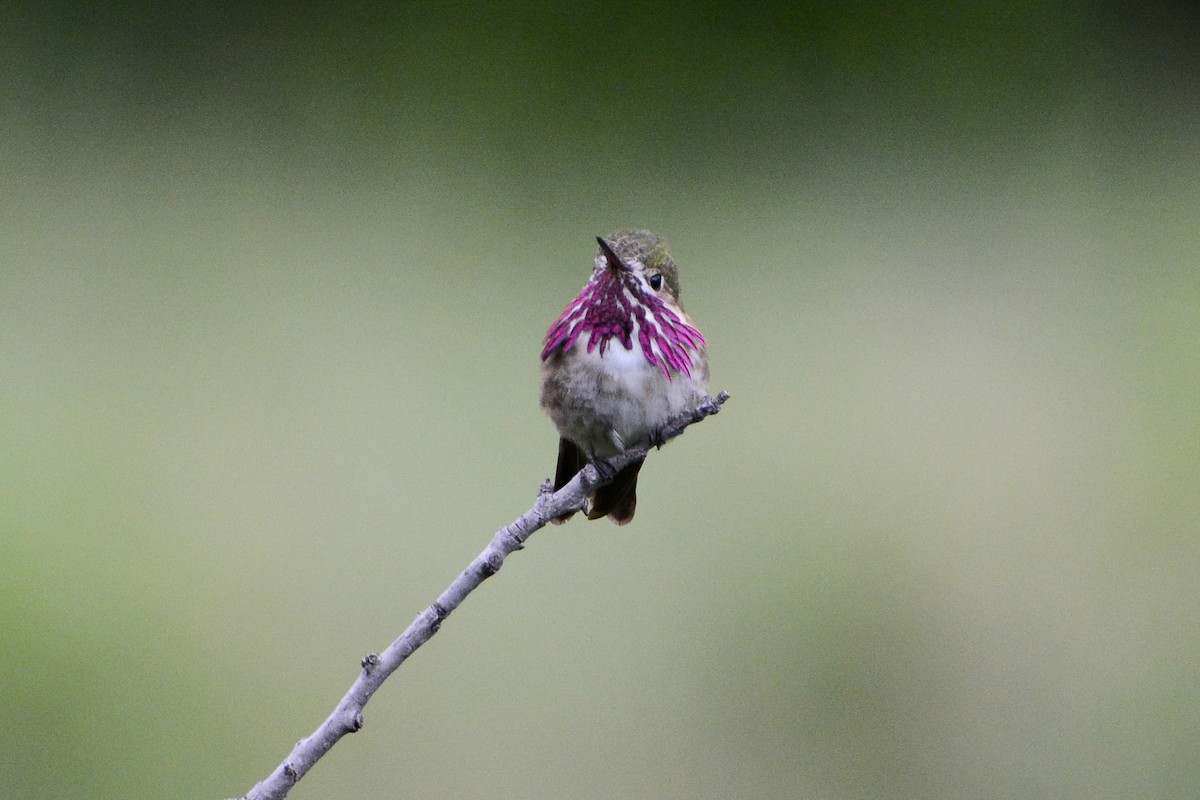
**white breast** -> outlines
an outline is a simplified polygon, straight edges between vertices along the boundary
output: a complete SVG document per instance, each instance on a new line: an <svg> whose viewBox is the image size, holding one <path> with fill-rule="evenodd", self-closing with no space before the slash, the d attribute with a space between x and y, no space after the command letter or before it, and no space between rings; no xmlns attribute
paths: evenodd
<svg viewBox="0 0 1200 800"><path fill-rule="evenodd" d="M604 430L603 437L608 443L596 437L602 431L595 429L590 432L593 446L600 455L616 451L614 437L627 446L643 442L690 406L707 390L700 379L673 372L669 380L658 366L651 365L643 356L635 330L632 349L626 349L619 341L610 340L602 357L597 346L588 353L586 341L577 342L572 355L591 368L583 371L595 375L594 418ZM699 376L698 365L694 373Z"/></svg>

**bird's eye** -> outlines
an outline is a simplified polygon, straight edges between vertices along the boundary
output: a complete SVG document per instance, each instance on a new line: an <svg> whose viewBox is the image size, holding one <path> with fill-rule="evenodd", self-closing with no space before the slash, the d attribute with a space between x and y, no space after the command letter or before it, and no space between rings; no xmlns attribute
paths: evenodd
<svg viewBox="0 0 1200 800"><path fill-rule="evenodd" d="M653 290L657 291L661 288L662 284L662 274L653 274L649 279L649 284Z"/></svg>

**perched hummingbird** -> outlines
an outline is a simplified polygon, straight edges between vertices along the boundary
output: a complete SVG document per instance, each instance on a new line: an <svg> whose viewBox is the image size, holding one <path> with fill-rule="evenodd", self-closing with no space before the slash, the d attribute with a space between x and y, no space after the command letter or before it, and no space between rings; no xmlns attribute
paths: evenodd
<svg viewBox="0 0 1200 800"><path fill-rule="evenodd" d="M586 285L547 332L542 356L541 403L561 434L554 489L563 487L590 461L614 456L630 446L660 442L663 427L672 419L693 406L707 392L708 366L705 340L679 302L679 269L662 238L646 230L621 230L598 240L593 272ZM632 520L636 504L636 483L643 460L638 460L618 471L612 481L592 494L589 520L607 516L620 526ZM552 521L564 523L571 513Z"/></svg>

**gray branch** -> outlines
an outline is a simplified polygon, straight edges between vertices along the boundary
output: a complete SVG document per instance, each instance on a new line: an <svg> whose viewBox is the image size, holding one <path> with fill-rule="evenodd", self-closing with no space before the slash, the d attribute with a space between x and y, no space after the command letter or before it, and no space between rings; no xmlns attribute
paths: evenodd
<svg viewBox="0 0 1200 800"><path fill-rule="evenodd" d="M420 613L405 631L381 654L372 653L362 658L362 672L330 715L311 735L299 741L284 761L265 779L254 786L241 800L275 800L285 797L292 787L345 735L363 728L363 708L387 678L418 648L432 637L449 614L486 579L498 571L509 554L523 548L525 541L552 518L582 509L589 494L606 483L619 469L648 454L650 444L632 448L606 460L608 478L590 464L558 492L554 492L549 482L543 484L533 507L512 523L496 533L490 543L450 585L433 604ZM718 412L729 396L726 391L714 397L705 397L689 412L673 420L662 432L661 442L677 437L690 425Z"/></svg>

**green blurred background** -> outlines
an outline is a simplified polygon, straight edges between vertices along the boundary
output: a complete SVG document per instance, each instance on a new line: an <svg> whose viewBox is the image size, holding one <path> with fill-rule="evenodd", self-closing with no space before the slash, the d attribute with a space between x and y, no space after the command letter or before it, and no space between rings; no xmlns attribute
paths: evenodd
<svg viewBox="0 0 1200 800"><path fill-rule="evenodd" d="M705 4L360 4L334 10L300 4L19 4L5 9L0 192L0 788L5 797L222 797L244 793L325 717L356 675L361 655L385 647L503 526L525 510L554 464L556 435L536 404L541 337L590 270L595 235L633 225L665 234L683 268L683 300L711 343L714 387L734 394L724 412L649 459L634 525L581 522L537 534L368 705L364 731L343 741L294 791L292 797L663 798L1182 798L1200 783L1200 17L1182 2L724 8Z"/></svg>

